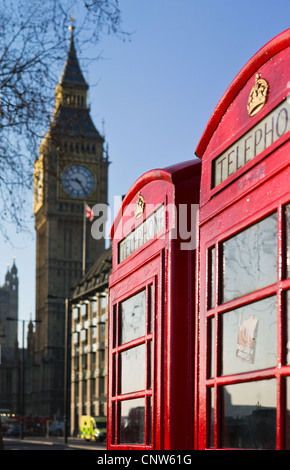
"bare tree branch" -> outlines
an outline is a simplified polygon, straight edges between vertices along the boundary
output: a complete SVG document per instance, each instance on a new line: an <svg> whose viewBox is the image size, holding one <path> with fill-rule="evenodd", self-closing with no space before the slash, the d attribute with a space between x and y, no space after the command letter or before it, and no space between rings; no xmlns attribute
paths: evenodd
<svg viewBox="0 0 290 470"><path fill-rule="evenodd" d="M86 44L97 45L104 35L113 34L125 39L129 35L121 30L121 13L118 0L29 0L2 0L0 10L0 230L5 236L5 224L16 223L17 227L25 228L25 201L27 197L27 191L31 191L33 179L33 164L38 155L38 147L41 139L48 129L54 105L54 92L68 51L68 28L74 15L77 27L75 36L79 48L85 48Z"/></svg>

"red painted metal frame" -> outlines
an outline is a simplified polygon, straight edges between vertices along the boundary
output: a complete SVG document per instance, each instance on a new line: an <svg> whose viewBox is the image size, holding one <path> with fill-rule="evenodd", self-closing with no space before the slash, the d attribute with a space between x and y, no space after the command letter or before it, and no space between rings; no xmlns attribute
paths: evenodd
<svg viewBox="0 0 290 470"><path fill-rule="evenodd" d="M181 250L179 237L173 237L173 232L179 222L171 213L167 213L165 229L153 239L147 242L123 261L118 264L118 242L130 232L133 220L133 209L140 190L147 206L164 204L165 208L175 205L178 210L179 204L198 204L201 166L200 161L196 159L163 169L149 171L135 182L127 194L117 215L111 231L113 247L113 267L109 282L110 288L109 335L108 360L108 414L107 449L188 449L193 448L194 417L193 413L194 395L194 342L195 250ZM152 390L146 391L153 399L152 427L152 445L118 444L117 422L115 428L112 421L114 401L125 397L112 395L116 375L113 369L112 359L113 349L113 310L115 305L152 282L156 285L155 300L155 321L151 339L154 343L154 377ZM143 222L151 213L144 213L139 223Z"/></svg>
<svg viewBox="0 0 290 470"><path fill-rule="evenodd" d="M277 377L277 449L283 448L284 438L285 415L283 409L285 398L282 378L290 375L290 367L283 362L284 354L284 345L282 337L285 333L285 321L281 298L284 291L290 288L290 280L285 278L285 260L283 256L285 237L285 230L283 216L283 206L290 201L289 178L290 131L288 132L216 188L212 188L212 161L260 121L288 95L290 76L290 30L288 29L264 46L245 66L232 83L218 104L205 130L197 147L196 153L202 160L201 196L200 201L200 255L199 264L200 278L198 303L200 313L197 328L199 339L199 360L197 372L199 380L195 393L196 439L196 448L205 449L208 445L209 410L207 396L207 390L211 387L218 391L221 385L264 378ZM278 214L278 232L277 236L278 250L278 280L275 284L222 305L219 300L220 292L217 287L215 308L208 309L208 260L207 255L209 247L216 246L216 264L219 260L221 242L268 215L276 209ZM277 346L277 366L270 369L225 377L217 376L219 361L219 322L221 313L275 293L278 297L277 326L278 331ZM269 94L266 105L256 116L249 117L247 111L248 97L258 72L269 82ZM216 353L215 378L209 379L207 375L210 347L208 340L207 321L214 316L217 325L215 340ZM216 392L215 410L214 447L221 448L220 423L221 403ZM259 168L263 177L256 179L246 178ZM216 285L219 286L221 272L216 269Z"/></svg>
<svg viewBox="0 0 290 470"><path fill-rule="evenodd" d="M214 110L204 131L196 149L196 154L199 158L203 158L209 144L217 130L217 128L233 102L238 96L251 77L258 71L271 59L277 54L289 47L290 39L290 29L288 29L280 34L265 45L255 54L241 70L232 82ZM252 127L255 123L261 119L262 112L251 119L249 127ZM239 111L244 113L242 116L236 116L240 119L244 120L248 118L246 111L244 108ZM273 83L277 90L278 88L278 93L281 91L279 79ZM247 92L251 88L252 84L248 84ZM272 73L275 79L275 65ZM268 108L264 108L263 114L266 114ZM286 80L288 80L286 75Z"/></svg>

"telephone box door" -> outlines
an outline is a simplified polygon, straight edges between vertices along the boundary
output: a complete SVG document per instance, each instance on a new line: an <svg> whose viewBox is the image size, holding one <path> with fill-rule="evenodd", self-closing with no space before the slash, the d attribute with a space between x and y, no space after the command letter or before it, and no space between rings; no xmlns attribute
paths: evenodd
<svg viewBox="0 0 290 470"><path fill-rule="evenodd" d="M111 424L108 434L108 447L115 445L136 448L160 448L160 440L159 425L155 416L160 416L159 402L160 392L157 388L161 381L155 379L160 373L160 364L157 359L161 355L156 353L159 348L157 331L162 329L161 321L162 317L159 313L162 284L161 279L161 254L113 288L110 293L112 313L109 335L111 343L109 389L111 407L108 411L108 419Z"/></svg>

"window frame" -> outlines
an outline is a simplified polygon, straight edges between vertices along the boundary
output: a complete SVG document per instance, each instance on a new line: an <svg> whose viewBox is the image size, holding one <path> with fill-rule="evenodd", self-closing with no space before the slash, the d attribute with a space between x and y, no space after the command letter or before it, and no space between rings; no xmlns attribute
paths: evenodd
<svg viewBox="0 0 290 470"><path fill-rule="evenodd" d="M156 345L156 322L157 306L156 302L157 296L157 277L156 275L149 278L144 282L112 303L112 312L111 339L112 343L110 352L112 356L111 388L110 393L111 401L112 425L111 446L121 448L139 448L154 449L154 420L155 402L154 398L155 394L155 363L156 359L155 355ZM145 328L146 330L144 335L121 344L121 308L122 302L145 290ZM121 389L121 357L122 353L140 345L145 345L145 355L146 359L145 372L145 389L123 393ZM145 399L144 436L144 442L140 443L128 442L122 442L120 430L121 422L121 407L123 402L137 399ZM151 325L151 331L149 331L149 325Z"/></svg>
<svg viewBox="0 0 290 470"><path fill-rule="evenodd" d="M206 241L202 249L206 270L205 278L202 282L205 296L201 324L205 330L201 336L202 340L200 350L204 356L202 360L205 372L201 377L200 385L205 403L200 421L205 427L205 432L198 442L204 442L206 448L222 448L222 421L223 417L222 392L224 386L239 383L276 378L277 388L276 413L276 449L284 448L286 440L285 432L286 426L286 377L290 375L290 365L286 363L286 323L287 319L286 304L286 294L290 287L290 274L288 270L289 279L287 276L287 255L286 206L290 204L286 193L284 197L274 201L266 208L257 207L248 219L244 213L238 223L231 227L228 221L222 226L223 230L216 234L215 238ZM257 370L226 375L222 375L221 352L222 324L222 314L263 299L276 294L277 336L277 355L276 366L261 370ZM222 248L223 244L226 240L267 217L267 216L277 211L277 279L275 283L223 303L222 288L222 261L223 257ZM215 303L210 305L212 278L210 254L214 248L215 255L215 269L214 278L215 290L214 295ZM211 409L211 401L214 401L213 415L214 419L212 428L210 419ZM216 217L226 217L225 213ZM211 332L212 328L214 332L213 338ZM209 372L214 369L212 376Z"/></svg>

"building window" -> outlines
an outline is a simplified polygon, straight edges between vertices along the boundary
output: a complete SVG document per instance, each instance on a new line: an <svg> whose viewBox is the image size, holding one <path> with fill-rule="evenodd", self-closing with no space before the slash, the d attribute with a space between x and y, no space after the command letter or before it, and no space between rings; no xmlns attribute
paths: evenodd
<svg viewBox="0 0 290 470"><path fill-rule="evenodd" d="M82 329L81 332L81 341L83 342L87 342L87 329Z"/></svg>
<svg viewBox="0 0 290 470"><path fill-rule="evenodd" d="M79 319L79 307L74 307L73 310L73 319L74 321L78 321Z"/></svg>
<svg viewBox="0 0 290 470"><path fill-rule="evenodd" d="M75 371L78 371L79 369L79 357L77 356L76 355L73 359L73 366Z"/></svg>
<svg viewBox="0 0 290 470"><path fill-rule="evenodd" d="M78 332L74 332L72 336L72 341L74 345L77 345L79 342L79 334Z"/></svg>
<svg viewBox="0 0 290 470"><path fill-rule="evenodd" d="M82 318L87 317L88 311L88 303L83 303L81 306L81 316L84 317Z"/></svg>

